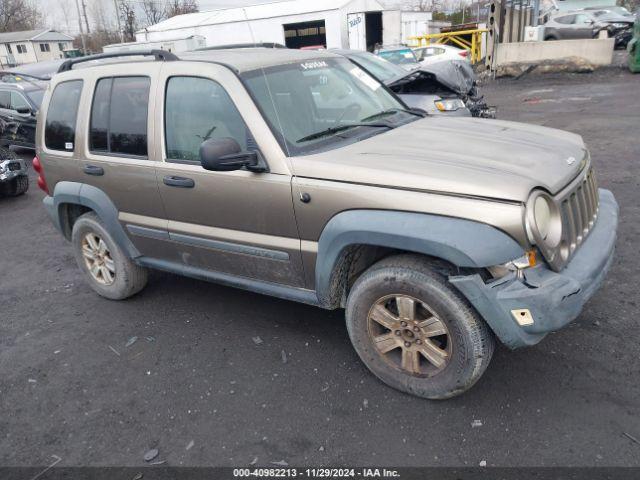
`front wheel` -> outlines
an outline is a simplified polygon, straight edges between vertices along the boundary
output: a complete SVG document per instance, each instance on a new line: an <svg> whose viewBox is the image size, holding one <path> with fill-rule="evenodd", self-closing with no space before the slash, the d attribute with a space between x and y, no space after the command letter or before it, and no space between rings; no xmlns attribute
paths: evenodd
<svg viewBox="0 0 640 480"><path fill-rule="evenodd" d="M356 281L349 295L346 311L347 328L354 347L366 366L382 381L399 390L429 399L446 399L460 394L475 384L487 368L494 350L494 339L491 330L462 296L425 258L415 255L400 255L380 261L368 270Z"/></svg>

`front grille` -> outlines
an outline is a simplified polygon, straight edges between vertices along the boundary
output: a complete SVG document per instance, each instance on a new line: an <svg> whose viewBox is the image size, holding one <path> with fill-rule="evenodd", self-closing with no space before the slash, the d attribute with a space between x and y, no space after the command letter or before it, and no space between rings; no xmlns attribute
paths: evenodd
<svg viewBox="0 0 640 480"><path fill-rule="evenodd" d="M563 260L567 261L586 238L594 225L598 214L599 204L599 199L597 185L594 173L591 168L587 174L577 185L572 191L564 194L563 198L559 199L560 203L563 225L563 238L561 246Z"/></svg>
<svg viewBox="0 0 640 480"><path fill-rule="evenodd" d="M11 171L16 171L21 169L21 164L18 162L10 162L8 165L8 170Z"/></svg>

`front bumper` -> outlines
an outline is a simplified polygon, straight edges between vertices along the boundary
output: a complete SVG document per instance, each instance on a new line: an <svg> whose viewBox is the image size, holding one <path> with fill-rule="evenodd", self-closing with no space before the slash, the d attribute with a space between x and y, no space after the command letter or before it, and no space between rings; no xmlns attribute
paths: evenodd
<svg viewBox="0 0 640 480"><path fill-rule="evenodd" d="M612 193L607 190L599 189L600 202L598 219L591 232L567 266L560 273L553 272L544 265L525 270L523 279L517 279L514 273L492 282L485 283L479 275L449 277L450 282L463 293L506 346L513 348L537 344L548 333L564 327L579 315L584 305L601 286L613 260L618 219L618 206ZM519 324L511 311L529 309L534 322L524 326Z"/></svg>

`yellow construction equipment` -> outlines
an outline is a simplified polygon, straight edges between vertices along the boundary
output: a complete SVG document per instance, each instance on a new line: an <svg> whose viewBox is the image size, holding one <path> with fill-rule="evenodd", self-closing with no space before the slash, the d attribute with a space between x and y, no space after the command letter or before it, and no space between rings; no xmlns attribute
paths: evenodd
<svg viewBox="0 0 640 480"><path fill-rule="evenodd" d="M488 31L487 29L474 29L470 30L464 30L452 32L425 35L410 37L409 41L417 43L411 47L421 47L436 44L447 44L459 47L470 51L470 59L472 63L478 63L481 59L481 53L482 37L484 33Z"/></svg>

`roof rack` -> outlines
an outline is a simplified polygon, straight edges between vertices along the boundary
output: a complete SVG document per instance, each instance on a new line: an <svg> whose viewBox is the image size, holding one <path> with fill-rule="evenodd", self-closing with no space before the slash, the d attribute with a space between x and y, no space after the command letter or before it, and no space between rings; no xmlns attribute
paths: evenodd
<svg viewBox="0 0 640 480"><path fill-rule="evenodd" d="M207 47L200 48L195 51L205 51L216 50L231 49L254 48L261 48L284 49L289 48L279 43L271 42L260 42L258 43L243 43L222 45Z"/></svg>
<svg viewBox="0 0 640 480"><path fill-rule="evenodd" d="M113 58L135 56L154 56L156 61L176 61L180 59L171 52L163 50L155 49L154 50L134 51L111 53L105 53L70 59L61 64L57 72L60 73L72 70L73 66L77 64L95 60L99 60Z"/></svg>

